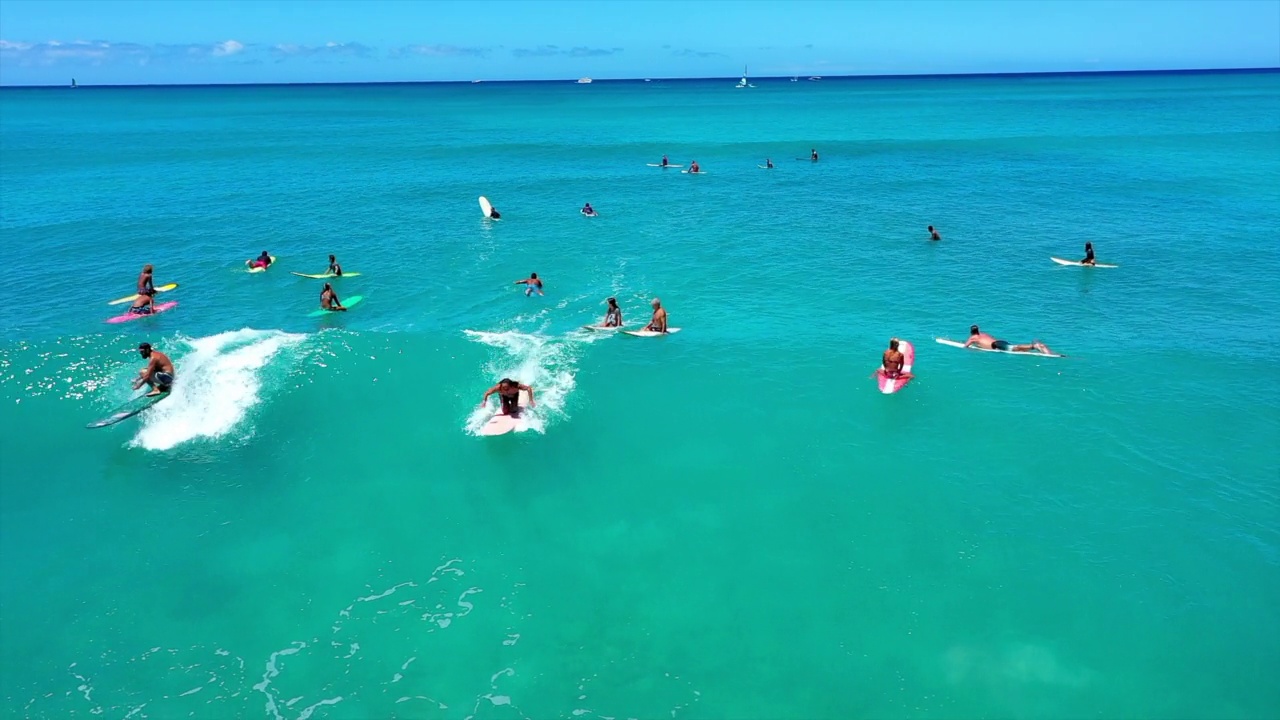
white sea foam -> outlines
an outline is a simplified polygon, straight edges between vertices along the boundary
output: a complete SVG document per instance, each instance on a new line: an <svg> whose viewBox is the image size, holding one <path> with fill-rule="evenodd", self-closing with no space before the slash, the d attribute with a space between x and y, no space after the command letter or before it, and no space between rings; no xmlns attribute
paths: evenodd
<svg viewBox="0 0 1280 720"><path fill-rule="evenodd" d="M502 378L509 378L533 387L535 407L524 414L526 428L543 434L550 418L564 415L565 402L575 385L577 342L569 338L554 338L512 330L501 332L468 331L466 335L471 339L492 347L497 350L485 367L485 382L491 384ZM474 435L495 412L492 398L488 408L478 408L471 413L466 422L466 429Z"/></svg>
<svg viewBox="0 0 1280 720"><path fill-rule="evenodd" d="M171 396L141 415L141 428L131 444L150 450L167 450L186 442L201 438L220 438L236 430L250 409L261 401L264 370L281 351L300 344L307 336L271 330L243 329L195 339L182 339L179 346L171 355L175 363L176 379Z"/></svg>

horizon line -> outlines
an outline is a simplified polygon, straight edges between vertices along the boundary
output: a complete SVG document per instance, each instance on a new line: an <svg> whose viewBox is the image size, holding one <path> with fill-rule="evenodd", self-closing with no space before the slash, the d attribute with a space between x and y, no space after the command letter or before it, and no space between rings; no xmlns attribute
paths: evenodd
<svg viewBox="0 0 1280 720"><path fill-rule="evenodd" d="M1145 69L1139 70L1095 70L1004 72L938 73L869 74L839 75L772 75L758 76L755 80L788 80L792 78L818 78L822 80L867 80L1020 77L1055 77L1101 75L1172 75L1278 73L1280 69L1279 65L1266 67ZM76 85L76 89L83 88L115 89L120 88L166 88L311 86L402 85L499 84L545 84L576 83L578 78L556 79L398 80L370 81L239 82L209 83L140 83ZM603 83L730 81L740 76L732 76L625 78L588 78L593 83ZM0 84L0 89L70 89L68 84Z"/></svg>

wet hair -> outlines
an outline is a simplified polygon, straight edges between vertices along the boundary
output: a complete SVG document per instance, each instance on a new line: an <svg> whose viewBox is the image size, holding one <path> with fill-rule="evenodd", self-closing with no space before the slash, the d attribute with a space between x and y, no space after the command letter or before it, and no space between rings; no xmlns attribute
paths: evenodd
<svg viewBox="0 0 1280 720"><path fill-rule="evenodd" d="M331 263L335 261L335 255L331 254L329 255L329 259Z"/></svg>
<svg viewBox="0 0 1280 720"><path fill-rule="evenodd" d="M138 350L142 353L144 357L148 356L152 353L152 348L151 344L147 342L143 342L138 346Z"/></svg>
<svg viewBox="0 0 1280 720"><path fill-rule="evenodd" d="M1091 248L1092 246L1091 242L1087 241L1085 245L1086 248Z"/></svg>
<svg viewBox="0 0 1280 720"><path fill-rule="evenodd" d="M143 272L153 272L153 265L151 264L145 264L143 268Z"/></svg>
<svg viewBox="0 0 1280 720"><path fill-rule="evenodd" d="M893 350L897 350L900 342L896 339L891 339L889 343L889 349Z"/></svg>
<svg viewBox="0 0 1280 720"><path fill-rule="evenodd" d="M656 297L651 300L651 305L660 305L661 303L660 299Z"/></svg>
<svg viewBox="0 0 1280 720"><path fill-rule="evenodd" d="M617 307L617 303L616 298L612 297L610 297L607 301L610 307Z"/></svg>
<svg viewBox="0 0 1280 720"><path fill-rule="evenodd" d="M535 279L537 278L537 274L536 272L532 272L530 277L531 279Z"/></svg>
<svg viewBox="0 0 1280 720"><path fill-rule="evenodd" d="M265 250L261 252L262 257L263 256L269 256L269 255L268 251Z"/></svg>
<svg viewBox="0 0 1280 720"><path fill-rule="evenodd" d="M971 326L970 331L971 335L974 335L979 334L980 330L978 325L975 324Z"/></svg>
<svg viewBox="0 0 1280 720"><path fill-rule="evenodd" d="M331 284L327 282L325 282L322 291L325 290L332 290Z"/></svg>
<svg viewBox="0 0 1280 720"><path fill-rule="evenodd" d="M929 227L928 225L928 229L931 233L934 229L934 228L931 224Z"/></svg>
<svg viewBox="0 0 1280 720"><path fill-rule="evenodd" d="M509 378L504 378L499 381L498 385L503 386L518 385L517 381L513 380Z"/></svg>

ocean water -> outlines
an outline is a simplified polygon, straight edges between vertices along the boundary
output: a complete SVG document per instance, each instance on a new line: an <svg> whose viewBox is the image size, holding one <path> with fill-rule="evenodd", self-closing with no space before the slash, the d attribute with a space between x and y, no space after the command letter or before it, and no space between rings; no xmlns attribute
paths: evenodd
<svg viewBox="0 0 1280 720"><path fill-rule="evenodd" d="M735 91L728 82L0 90L0 246L12 300L0 323L0 700L4 718L1275 718L1280 706L1280 167L1280 73L785 81ZM106 430L83 427L126 400L144 339L176 359L175 393L146 413ZM479 396L502 375L534 385L538 403L526 432L482 439ZM157 283L180 282L171 313L123 325L104 324L144 263L155 263ZM680 335L649 340L585 333L611 295L634 323L660 295ZM968 353L932 341L963 337L971 323L1012 341L1043 340L1067 359ZM882 396L869 376L891 335L915 342L917 378L898 395ZM321 283L287 273L323 271L330 252L359 276L334 283L365 302L343 315L312 320ZM1079 257L1086 239L1118 270L1059 267L1048 256ZM663 155L704 168L701 178L645 166ZM266 248L280 260L267 274L246 274L242 262ZM512 282L536 270L547 294L528 298ZM503 211L499 223L480 217L479 194Z"/></svg>

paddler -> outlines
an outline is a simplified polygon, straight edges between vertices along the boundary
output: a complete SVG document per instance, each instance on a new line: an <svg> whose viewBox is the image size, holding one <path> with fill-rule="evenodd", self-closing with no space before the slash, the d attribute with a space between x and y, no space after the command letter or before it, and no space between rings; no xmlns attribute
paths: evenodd
<svg viewBox="0 0 1280 720"><path fill-rule="evenodd" d="M530 278L515 281L513 284L522 284L526 285L526 296L530 296L535 290L539 295L543 295L543 282L538 276L536 272L532 272Z"/></svg>
<svg viewBox="0 0 1280 720"><path fill-rule="evenodd" d="M521 391L528 392L528 408L535 407L533 387L505 378L496 385L486 391L482 399L481 406L486 406L488 398L495 393L499 396L501 414L513 417L518 417L521 410L519 403L519 395Z"/></svg>
<svg viewBox="0 0 1280 720"><path fill-rule="evenodd" d="M271 257L265 249L259 257L250 262L250 267L256 267L267 268L271 263Z"/></svg>
<svg viewBox="0 0 1280 720"><path fill-rule="evenodd" d="M1091 242L1085 242L1085 251L1086 255L1084 259L1081 260L1081 264L1091 266L1096 265L1094 250Z"/></svg>
<svg viewBox="0 0 1280 720"><path fill-rule="evenodd" d="M136 292L140 295L154 295L156 292L153 282L153 264L145 264L136 282L137 289Z"/></svg>
<svg viewBox="0 0 1280 720"><path fill-rule="evenodd" d="M328 274L330 274L339 277L343 274L341 266L336 260L335 255L331 254L329 256L329 261Z"/></svg>
<svg viewBox="0 0 1280 720"><path fill-rule="evenodd" d="M348 309L342 305L336 293L333 289L330 283L325 282L320 298L321 309L331 311L345 311Z"/></svg>
<svg viewBox="0 0 1280 720"><path fill-rule="evenodd" d="M913 377L911 373L903 373L902 371L905 361L905 357L899 350L899 340L893 337L889 342L888 349L882 354L882 366L885 377L892 379L901 377L909 379Z"/></svg>
<svg viewBox="0 0 1280 720"><path fill-rule="evenodd" d="M695 174L700 173L700 167L696 161L696 160L691 161L689 172Z"/></svg>
<svg viewBox="0 0 1280 720"><path fill-rule="evenodd" d="M591 205L588 201L584 206L581 211L582 214L589 217L597 215L596 211L591 207Z"/></svg>
<svg viewBox="0 0 1280 720"><path fill-rule="evenodd" d="M930 241L940 241L942 238L938 231L932 226L928 226L928 231L930 234Z"/></svg>
<svg viewBox="0 0 1280 720"><path fill-rule="evenodd" d="M133 384L133 389L137 390L144 384L148 385L153 389L146 396L156 396L170 391L175 379L175 372L173 364L169 357L163 353L153 350L151 343L143 342L138 347L141 357L148 360L148 364L139 373L139 378Z"/></svg>
<svg viewBox="0 0 1280 720"><path fill-rule="evenodd" d="M646 326L645 330L661 333L667 333L668 323L668 318L667 311L662 306L660 299L655 297L651 302L653 309L653 314L650 323Z"/></svg>
<svg viewBox="0 0 1280 720"><path fill-rule="evenodd" d="M984 349L1021 353L1032 352L1039 352L1045 354L1054 354L1049 348L1038 340L1028 344L1013 344L1003 340L996 339L988 334L981 332L978 325L972 325L970 330L971 334L963 346L967 348L973 346Z"/></svg>

